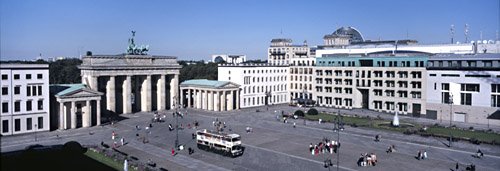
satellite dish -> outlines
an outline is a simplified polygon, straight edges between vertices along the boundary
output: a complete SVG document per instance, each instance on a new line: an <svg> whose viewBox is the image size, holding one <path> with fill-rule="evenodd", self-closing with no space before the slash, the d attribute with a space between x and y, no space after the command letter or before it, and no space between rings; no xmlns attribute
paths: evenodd
<svg viewBox="0 0 500 171"><path fill-rule="evenodd" d="M488 43L487 40L483 40L483 42L482 40L483 44L487 44Z"/></svg>

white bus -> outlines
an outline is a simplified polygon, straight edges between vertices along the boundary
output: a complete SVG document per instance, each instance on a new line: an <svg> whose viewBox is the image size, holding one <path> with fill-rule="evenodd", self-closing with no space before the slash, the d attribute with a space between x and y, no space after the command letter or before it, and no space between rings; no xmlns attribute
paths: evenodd
<svg viewBox="0 0 500 171"><path fill-rule="evenodd" d="M197 144L198 148L206 151L210 151L221 154L227 156L235 157L243 154L244 149L241 145L241 139L240 135L236 134L231 134L221 133L205 129L200 129L196 133Z"/></svg>

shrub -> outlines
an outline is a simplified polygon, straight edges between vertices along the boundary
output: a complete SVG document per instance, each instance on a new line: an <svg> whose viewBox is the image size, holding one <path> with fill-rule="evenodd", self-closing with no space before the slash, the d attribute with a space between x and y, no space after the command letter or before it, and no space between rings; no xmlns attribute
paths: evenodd
<svg viewBox="0 0 500 171"><path fill-rule="evenodd" d="M294 112L294 116L295 115L302 117L305 115L303 111L301 110L297 110Z"/></svg>
<svg viewBox="0 0 500 171"><path fill-rule="evenodd" d="M312 108L308 110L307 113L309 115L318 115L318 111L314 108Z"/></svg>

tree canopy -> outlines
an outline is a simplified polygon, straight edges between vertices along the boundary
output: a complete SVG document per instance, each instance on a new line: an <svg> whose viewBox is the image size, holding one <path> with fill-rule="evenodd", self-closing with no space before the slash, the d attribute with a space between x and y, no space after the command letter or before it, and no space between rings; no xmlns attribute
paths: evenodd
<svg viewBox="0 0 500 171"><path fill-rule="evenodd" d="M217 65L218 64L209 62L211 63L206 64L202 62L197 62L194 64L188 64L194 62L179 61L179 64L182 65L182 69L180 70L179 83L179 84L186 80L195 79L200 79L217 80L218 78L218 74Z"/></svg>

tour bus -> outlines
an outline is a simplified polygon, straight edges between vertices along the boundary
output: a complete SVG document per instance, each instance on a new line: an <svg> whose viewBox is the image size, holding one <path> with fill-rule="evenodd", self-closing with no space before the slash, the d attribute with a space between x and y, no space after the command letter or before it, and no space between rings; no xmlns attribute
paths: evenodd
<svg viewBox="0 0 500 171"><path fill-rule="evenodd" d="M214 131L205 129L201 129L196 132L197 146L198 148L206 151L210 151L221 154L225 156L235 157L243 154L244 149L241 145L241 139L240 135L236 134L231 134L221 133Z"/></svg>

